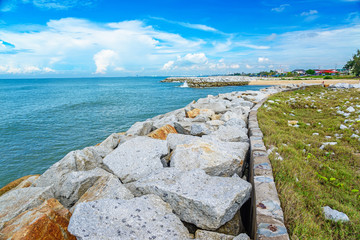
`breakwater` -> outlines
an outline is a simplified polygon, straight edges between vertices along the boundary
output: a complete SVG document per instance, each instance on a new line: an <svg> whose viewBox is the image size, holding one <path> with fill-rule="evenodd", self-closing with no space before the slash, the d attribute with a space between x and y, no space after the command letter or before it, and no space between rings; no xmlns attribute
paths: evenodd
<svg viewBox="0 0 360 240"><path fill-rule="evenodd" d="M259 91L232 92L199 99L180 109L134 124L125 133L114 133L98 145L71 152L40 176L30 176L7 186L0 199L0 236L4 238L18 234L33 234L34 239L39 234L55 234L55 239L71 239L75 236L79 239L117 238L122 239L215 239L220 236L226 239L246 239L250 217L249 203L253 185L249 184L248 153L249 149L248 120L249 113L255 104L270 95L285 90L292 89L299 86L273 87ZM57 220L48 216L60 216ZM51 223L51 228L46 227Z"/></svg>
<svg viewBox="0 0 360 240"><path fill-rule="evenodd" d="M251 78L250 77L238 76L213 76L211 77L170 77L163 80L160 82L186 82L188 86L188 87L197 88L215 87L230 86L239 86L248 85Z"/></svg>

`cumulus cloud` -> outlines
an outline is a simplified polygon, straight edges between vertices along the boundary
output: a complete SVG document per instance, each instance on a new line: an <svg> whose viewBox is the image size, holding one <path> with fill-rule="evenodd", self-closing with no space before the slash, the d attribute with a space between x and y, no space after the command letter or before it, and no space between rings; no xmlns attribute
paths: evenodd
<svg viewBox="0 0 360 240"><path fill-rule="evenodd" d="M274 8L272 8L271 11L278 12L282 12L288 7L290 7L290 4L283 4L278 7Z"/></svg>
<svg viewBox="0 0 360 240"><path fill-rule="evenodd" d="M185 57L178 56L176 61L169 61L163 65L162 69L164 70L168 70L180 68L185 68L190 69L199 68L207 64L208 60L205 54L203 53L197 53L191 54L193 53L189 53L184 56Z"/></svg>
<svg viewBox="0 0 360 240"><path fill-rule="evenodd" d="M47 67L43 68L39 68L38 66L30 65L17 66L9 65L0 65L0 74L9 74L13 75L20 74L43 74L45 73L56 72L52 69Z"/></svg>
<svg viewBox="0 0 360 240"><path fill-rule="evenodd" d="M260 63L268 62L269 60L269 58L261 57L259 57L258 60L259 64Z"/></svg>
<svg viewBox="0 0 360 240"><path fill-rule="evenodd" d="M94 59L96 66L96 71L95 73L105 74L107 70L107 69L110 65L114 65L114 62L118 57L117 53L112 50L106 49L106 50L104 49L94 55L93 59Z"/></svg>
<svg viewBox="0 0 360 240"><path fill-rule="evenodd" d="M204 53L195 53L193 54L189 53L182 57L178 56L176 61L170 60L172 61L169 61L163 65L162 70L170 71L179 70L185 71L194 70L200 70L215 71L231 69L236 69L240 68L240 65L235 63L226 63L225 59L221 59L217 61L212 61L208 59Z"/></svg>

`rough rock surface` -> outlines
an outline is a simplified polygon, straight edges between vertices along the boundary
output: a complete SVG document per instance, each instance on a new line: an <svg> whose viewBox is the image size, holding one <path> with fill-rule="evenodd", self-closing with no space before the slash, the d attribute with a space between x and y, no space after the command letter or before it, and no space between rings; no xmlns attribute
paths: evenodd
<svg viewBox="0 0 360 240"><path fill-rule="evenodd" d="M233 240L234 238L234 236L230 235L228 235L220 233L208 231L202 230L197 230L195 234L195 238L198 240Z"/></svg>
<svg viewBox="0 0 360 240"><path fill-rule="evenodd" d="M248 147L248 144L243 144L243 149L236 154L232 147L227 145L220 142L215 142L207 141L200 139L181 145L177 145L175 149L172 153L170 162L170 166L185 171L194 169L199 168L204 170L208 174L214 176L231 176L235 173L242 168L244 161L246 151Z"/></svg>
<svg viewBox="0 0 360 240"><path fill-rule="evenodd" d="M19 215L8 222L7 222L5 227L1 230L0 235L0 239L20 239L24 240L45 239L74 240L77 239L67 231L68 224L71 216L71 213L59 203L56 199L52 198L53 199L46 200L44 203L37 207L24 212Z"/></svg>
<svg viewBox="0 0 360 240"><path fill-rule="evenodd" d="M0 189L0 196L13 189L28 187L29 187L34 179L34 177L36 181L36 179L41 175L28 175L15 180L6 185ZM29 182L28 179L31 179Z"/></svg>
<svg viewBox="0 0 360 240"><path fill-rule="evenodd" d="M103 162L108 169L112 171L115 175L119 177L123 183L127 183L133 181L135 181L147 175L156 169L163 168L160 158L168 154L168 149L166 141L154 139L147 137L137 137L123 143L112 152L104 158Z"/></svg>
<svg viewBox="0 0 360 240"><path fill-rule="evenodd" d="M166 140L168 134L173 133L177 133L176 129L172 126L170 125L166 125L162 127L153 131L154 132L149 133L148 136L155 139Z"/></svg>
<svg viewBox="0 0 360 240"><path fill-rule="evenodd" d="M191 127L191 129L190 134L194 136L200 136L210 134L211 132L207 126L203 123L198 123L200 124L193 124Z"/></svg>
<svg viewBox="0 0 360 240"><path fill-rule="evenodd" d="M348 216L344 213L340 212L336 210L331 209L329 206L325 206L324 208L323 206L323 211L326 219L331 220L337 222L339 221L344 222L348 222L349 220Z"/></svg>
<svg viewBox="0 0 360 240"><path fill-rule="evenodd" d="M80 203L93 201L101 199L129 199L134 198L133 194L122 184L118 178L113 175L109 175L101 177L95 182L93 186L88 189L81 197L71 209L71 212L73 212L76 206Z"/></svg>
<svg viewBox="0 0 360 240"><path fill-rule="evenodd" d="M247 129L239 127L240 126L220 126L218 130L210 134L209 135L209 136L213 136L217 138L222 141L231 142L248 142L249 140L247 133Z"/></svg>
<svg viewBox="0 0 360 240"><path fill-rule="evenodd" d="M241 233L241 232L245 232L245 229L242 223L241 215L240 210L239 210L230 221L226 223L218 229L217 228L216 232L235 236Z"/></svg>
<svg viewBox="0 0 360 240"><path fill-rule="evenodd" d="M213 230L217 229L233 218L235 214L250 196L251 188L251 184L239 178L213 177L209 176L202 169L196 169L191 171L185 172L172 168L165 168L136 182L126 185L133 192L136 197L145 194L155 194L161 197L164 201L169 203L175 212L183 221L194 224L199 227L204 229Z"/></svg>
<svg viewBox="0 0 360 240"><path fill-rule="evenodd" d="M188 239L189 233L178 217L173 213L169 205L163 201L158 196L152 195L148 195L142 197L125 200L104 199L86 203L80 203L75 210L69 224L68 230L79 239L168 239L181 240Z"/></svg>
<svg viewBox="0 0 360 240"><path fill-rule="evenodd" d="M151 122L145 121L147 122L137 122L129 128L127 132L126 131L126 135L139 136L144 136L150 133L152 129L153 125L153 123Z"/></svg>
<svg viewBox="0 0 360 240"><path fill-rule="evenodd" d="M201 139L200 137L193 136L189 135L179 134L169 134L167 140L168 147L173 150L178 145L187 144L193 141Z"/></svg>
<svg viewBox="0 0 360 240"><path fill-rule="evenodd" d="M66 175L62 180L59 185L53 187L55 191L55 196L65 207L69 208L73 206L81 197L99 178L103 176L109 175L111 174L101 168L97 168L89 171L80 171L72 172Z"/></svg>
<svg viewBox="0 0 360 240"><path fill-rule="evenodd" d="M26 188L22 188L13 190L6 193L0 197L0 229L2 229L4 224L5 223L18 215L23 212L31 208L39 206L43 201L48 199L53 198L53 193L50 187L41 188L39 187L30 187Z"/></svg>

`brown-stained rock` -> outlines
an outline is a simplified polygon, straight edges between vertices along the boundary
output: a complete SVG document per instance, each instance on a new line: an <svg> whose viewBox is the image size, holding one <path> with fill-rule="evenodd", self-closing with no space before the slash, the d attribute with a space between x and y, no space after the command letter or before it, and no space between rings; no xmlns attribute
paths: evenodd
<svg viewBox="0 0 360 240"><path fill-rule="evenodd" d="M17 187L29 178L32 177L36 176L37 177L41 175L27 175L29 176L25 176L11 182L2 188L0 190L0 196L9 191ZM25 187L28 187L32 184L26 184L22 185L23 189Z"/></svg>
<svg viewBox="0 0 360 240"><path fill-rule="evenodd" d="M206 117L206 118L210 118L215 115L215 112L213 110L209 109L200 109L196 108L194 109L186 112L186 117L189 118L195 118L200 115Z"/></svg>
<svg viewBox="0 0 360 240"><path fill-rule="evenodd" d="M212 116L211 119L212 120L220 120L222 115L220 114L216 114Z"/></svg>
<svg viewBox="0 0 360 240"><path fill-rule="evenodd" d="M6 223L0 234L1 239L24 240L41 240L45 239L68 240L76 240L76 238L69 233L67 229L71 215L71 213L54 198L44 201L44 203L37 207L24 212Z"/></svg>
<svg viewBox="0 0 360 240"><path fill-rule="evenodd" d="M200 109L196 108L190 111L186 112L187 117L190 118L194 118L200 114Z"/></svg>
<svg viewBox="0 0 360 240"><path fill-rule="evenodd" d="M155 139L166 140L168 134L173 133L177 133L176 129L172 126L168 124L160 128L155 130L152 132L148 134L148 136Z"/></svg>
<svg viewBox="0 0 360 240"><path fill-rule="evenodd" d="M216 232L225 234L230 235L236 236L242 232L245 232L245 229L242 223L241 217L240 210L239 210L230 221L225 224L218 229L217 228Z"/></svg>

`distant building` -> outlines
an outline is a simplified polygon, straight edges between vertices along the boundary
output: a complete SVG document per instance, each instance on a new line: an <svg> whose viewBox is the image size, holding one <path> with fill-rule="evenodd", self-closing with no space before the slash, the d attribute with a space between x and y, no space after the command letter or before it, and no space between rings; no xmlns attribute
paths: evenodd
<svg viewBox="0 0 360 240"><path fill-rule="evenodd" d="M314 70L317 75L330 74L336 74L340 72L335 69L325 70L316 69Z"/></svg>
<svg viewBox="0 0 360 240"><path fill-rule="evenodd" d="M299 75L303 75L307 72L303 69L296 69L292 71L292 73L299 74Z"/></svg>

